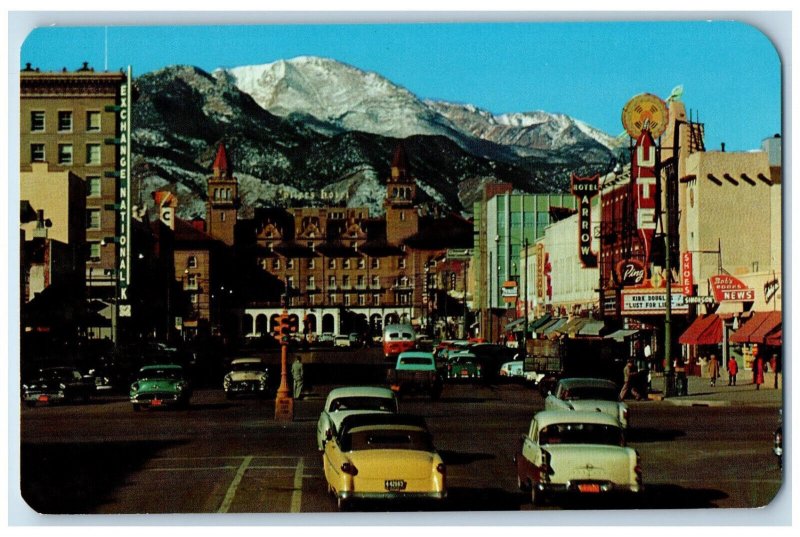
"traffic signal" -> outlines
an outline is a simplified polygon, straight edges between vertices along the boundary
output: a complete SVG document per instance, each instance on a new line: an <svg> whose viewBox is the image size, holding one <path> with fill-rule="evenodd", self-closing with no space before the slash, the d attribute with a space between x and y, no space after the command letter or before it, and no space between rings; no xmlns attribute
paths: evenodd
<svg viewBox="0 0 800 537"><path fill-rule="evenodd" d="M280 334L283 336L288 336L291 332L290 320L288 315L282 315L280 318Z"/></svg>

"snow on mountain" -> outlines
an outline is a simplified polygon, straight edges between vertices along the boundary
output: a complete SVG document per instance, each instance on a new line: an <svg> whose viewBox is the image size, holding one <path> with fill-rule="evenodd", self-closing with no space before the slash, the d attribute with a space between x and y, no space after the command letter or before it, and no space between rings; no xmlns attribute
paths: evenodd
<svg viewBox="0 0 800 537"><path fill-rule="evenodd" d="M308 115L321 121L334 124L345 130L367 132L391 137L404 138L414 135L448 135L449 126L440 124L441 119L408 90L393 83L376 73L364 71L337 61L316 57L304 56L262 65L246 66L214 71L215 76L233 83L242 91L249 94L262 107L275 115L286 117L296 114Z"/></svg>

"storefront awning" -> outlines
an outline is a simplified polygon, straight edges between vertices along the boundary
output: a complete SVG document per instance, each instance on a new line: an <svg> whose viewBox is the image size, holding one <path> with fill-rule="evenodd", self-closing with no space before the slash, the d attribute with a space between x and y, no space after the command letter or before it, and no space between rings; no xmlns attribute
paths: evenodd
<svg viewBox="0 0 800 537"><path fill-rule="evenodd" d="M782 346L782 328L765 337L765 344L771 346Z"/></svg>
<svg viewBox="0 0 800 537"><path fill-rule="evenodd" d="M678 339L679 343L691 345L711 345L720 343L722 340L722 320L715 314L711 314L703 317L698 317Z"/></svg>
<svg viewBox="0 0 800 537"><path fill-rule="evenodd" d="M744 344L751 343L764 343L765 336L776 329L781 325L782 319L781 312L755 312L750 319L745 323L734 333L729 338L732 343Z"/></svg>
<svg viewBox="0 0 800 537"><path fill-rule="evenodd" d="M590 319L583 317L574 317L569 320L560 327L556 331L562 334L565 334L573 338L579 331Z"/></svg>
<svg viewBox="0 0 800 537"><path fill-rule="evenodd" d="M599 337L604 329L605 325L604 321L593 319L589 319L587 323L582 327L578 333L578 335L582 336L591 337Z"/></svg>
<svg viewBox="0 0 800 537"><path fill-rule="evenodd" d="M625 329L621 329L605 336L604 339L613 339L618 342L624 342L625 339L633 336L637 334L640 330Z"/></svg>
<svg viewBox="0 0 800 537"><path fill-rule="evenodd" d="M562 326L567 322L567 318L556 318L551 322L547 325L542 328L539 332L545 335L549 335L557 331Z"/></svg>
<svg viewBox="0 0 800 537"><path fill-rule="evenodd" d="M525 320L524 318L519 318L507 323L504 327L506 331L509 331L517 329L522 329L522 326Z"/></svg>
<svg viewBox="0 0 800 537"><path fill-rule="evenodd" d="M535 320L529 324L529 328L531 331L535 331L546 324L546 323L552 319L552 316L549 314L545 314L545 315Z"/></svg>

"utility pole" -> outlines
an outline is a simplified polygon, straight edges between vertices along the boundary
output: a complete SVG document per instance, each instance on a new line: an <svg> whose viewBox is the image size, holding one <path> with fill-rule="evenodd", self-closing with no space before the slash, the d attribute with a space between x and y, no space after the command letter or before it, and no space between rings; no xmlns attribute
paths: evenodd
<svg viewBox="0 0 800 537"><path fill-rule="evenodd" d="M525 260L524 266L523 277L524 278L523 282L524 317L523 326L522 349L519 356L525 361L527 350L528 318L528 290L527 286L528 282L527 274L528 270L528 262L529 258L528 253L528 242L527 238L524 238L523 243L523 256Z"/></svg>

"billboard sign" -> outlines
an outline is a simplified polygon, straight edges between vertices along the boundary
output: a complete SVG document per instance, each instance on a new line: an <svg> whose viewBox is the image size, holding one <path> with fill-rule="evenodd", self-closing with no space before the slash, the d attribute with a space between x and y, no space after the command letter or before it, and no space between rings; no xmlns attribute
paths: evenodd
<svg viewBox="0 0 800 537"><path fill-rule="evenodd" d="M717 302L746 302L755 300L755 289L749 288L739 279L730 275L725 274L712 276L710 279L713 295Z"/></svg>

